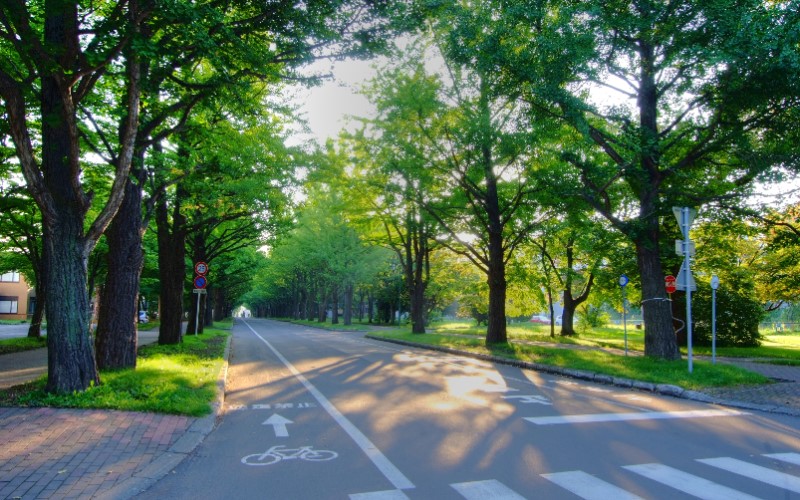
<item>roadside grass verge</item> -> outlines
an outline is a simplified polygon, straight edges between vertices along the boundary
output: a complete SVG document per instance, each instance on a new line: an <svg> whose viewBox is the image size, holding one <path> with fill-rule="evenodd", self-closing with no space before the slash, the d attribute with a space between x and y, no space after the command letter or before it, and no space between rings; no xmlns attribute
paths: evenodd
<svg viewBox="0 0 800 500"><path fill-rule="evenodd" d="M0 355L10 354L35 349L47 347L46 335L38 338L33 338L23 337L6 339L0 340Z"/></svg>
<svg viewBox="0 0 800 500"><path fill-rule="evenodd" d="M396 339L415 343L452 348L474 353L488 354L503 358L565 368L589 371L602 374L660 384L674 384L686 389L699 390L711 387L762 384L771 382L767 377L731 365L717 364L699 360L695 361L693 373L688 373L686 361L666 361L638 356L623 356L597 350L581 350L525 344L513 341L508 344L486 347L483 337L467 335L415 334L395 332L372 332L369 337Z"/></svg>
<svg viewBox="0 0 800 500"><path fill-rule="evenodd" d="M526 323L513 323L508 325L507 331L509 340L514 341L522 340L536 342L577 345L620 349L624 349L626 341L626 333L622 326L617 325L594 328L579 332L576 337L563 337L559 335L560 327L556 326L555 337L550 337L550 325ZM784 333L762 332L762 344L758 347L717 347L717 356L739 358L751 358L757 361L773 364L800 366L800 333ZM474 321L462 321L435 322L428 329L429 333L470 335L485 338L485 327L476 327ZM629 351L644 352L644 331L630 326L627 329L627 346ZM712 356L712 346L693 345L693 354L703 356ZM407 332L409 328L397 327L392 332ZM688 350L684 347L680 349L685 356Z"/></svg>
<svg viewBox="0 0 800 500"><path fill-rule="evenodd" d="M107 409L201 416L211 413L211 404L216 394L216 382L223 364L223 354L229 332L219 328L206 328L202 336L186 335L182 344L166 346L154 344L139 347L136 370L101 371L101 385L89 389L83 392L63 395L48 394L44 391L46 376L30 383L0 391L0 406L81 408Z"/></svg>

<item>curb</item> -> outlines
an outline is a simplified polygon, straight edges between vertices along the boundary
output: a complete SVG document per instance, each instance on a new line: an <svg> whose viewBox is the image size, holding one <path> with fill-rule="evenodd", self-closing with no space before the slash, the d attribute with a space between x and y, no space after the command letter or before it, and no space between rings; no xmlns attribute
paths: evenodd
<svg viewBox="0 0 800 500"><path fill-rule="evenodd" d="M704 393L669 384L659 384L598 373L531 362L509 359L491 355L458 350L453 348L416 343L402 340L377 337L367 334L365 338L406 346L458 355L485 361L546 373L602 384L634 389L666 396L741 409L793 416L800 416L800 410L776 405L763 405L745 402L720 399Z"/></svg>
<svg viewBox="0 0 800 500"><path fill-rule="evenodd" d="M212 404L212 411L209 415L196 419L187 430L173 445L166 453L161 455L131 477L110 489L92 497L103 500L121 500L131 498L147 490L181 463L205 438L214 428L217 420L223 408L230 350L233 336L231 333L227 340L223 356L223 364L217 380L217 392L215 400Z"/></svg>

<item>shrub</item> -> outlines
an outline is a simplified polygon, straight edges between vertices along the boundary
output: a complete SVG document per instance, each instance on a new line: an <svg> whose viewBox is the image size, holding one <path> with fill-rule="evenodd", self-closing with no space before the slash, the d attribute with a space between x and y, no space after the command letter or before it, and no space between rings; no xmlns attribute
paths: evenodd
<svg viewBox="0 0 800 500"><path fill-rule="evenodd" d="M765 314L760 304L754 298L721 286L717 291L716 298L716 323L717 347L756 347L760 345L761 338L758 327ZM709 285L698 281L698 290L692 293L693 344L710 346L712 342L712 292Z"/></svg>

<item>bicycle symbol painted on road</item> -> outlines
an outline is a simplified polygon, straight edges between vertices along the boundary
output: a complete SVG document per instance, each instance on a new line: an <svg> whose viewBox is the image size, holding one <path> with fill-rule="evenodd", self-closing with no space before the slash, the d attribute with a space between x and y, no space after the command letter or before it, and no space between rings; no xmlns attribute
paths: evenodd
<svg viewBox="0 0 800 500"><path fill-rule="evenodd" d="M285 460L298 459L310 461L325 461L334 459L339 456L336 452L328 450L315 450L310 446L305 446L298 448L291 449L281 445L277 445L272 447L263 453L258 453L245 456L240 460L244 464L254 466L259 466L270 465Z"/></svg>

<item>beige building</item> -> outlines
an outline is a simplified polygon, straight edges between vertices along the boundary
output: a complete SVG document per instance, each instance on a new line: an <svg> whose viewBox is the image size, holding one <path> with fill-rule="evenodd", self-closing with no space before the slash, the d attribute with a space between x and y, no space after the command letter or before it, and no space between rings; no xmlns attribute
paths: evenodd
<svg viewBox="0 0 800 500"><path fill-rule="evenodd" d="M27 319L32 312L35 299L35 291L29 287L22 276L17 272L7 272L0 275L0 320L22 320Z"/></svg>

